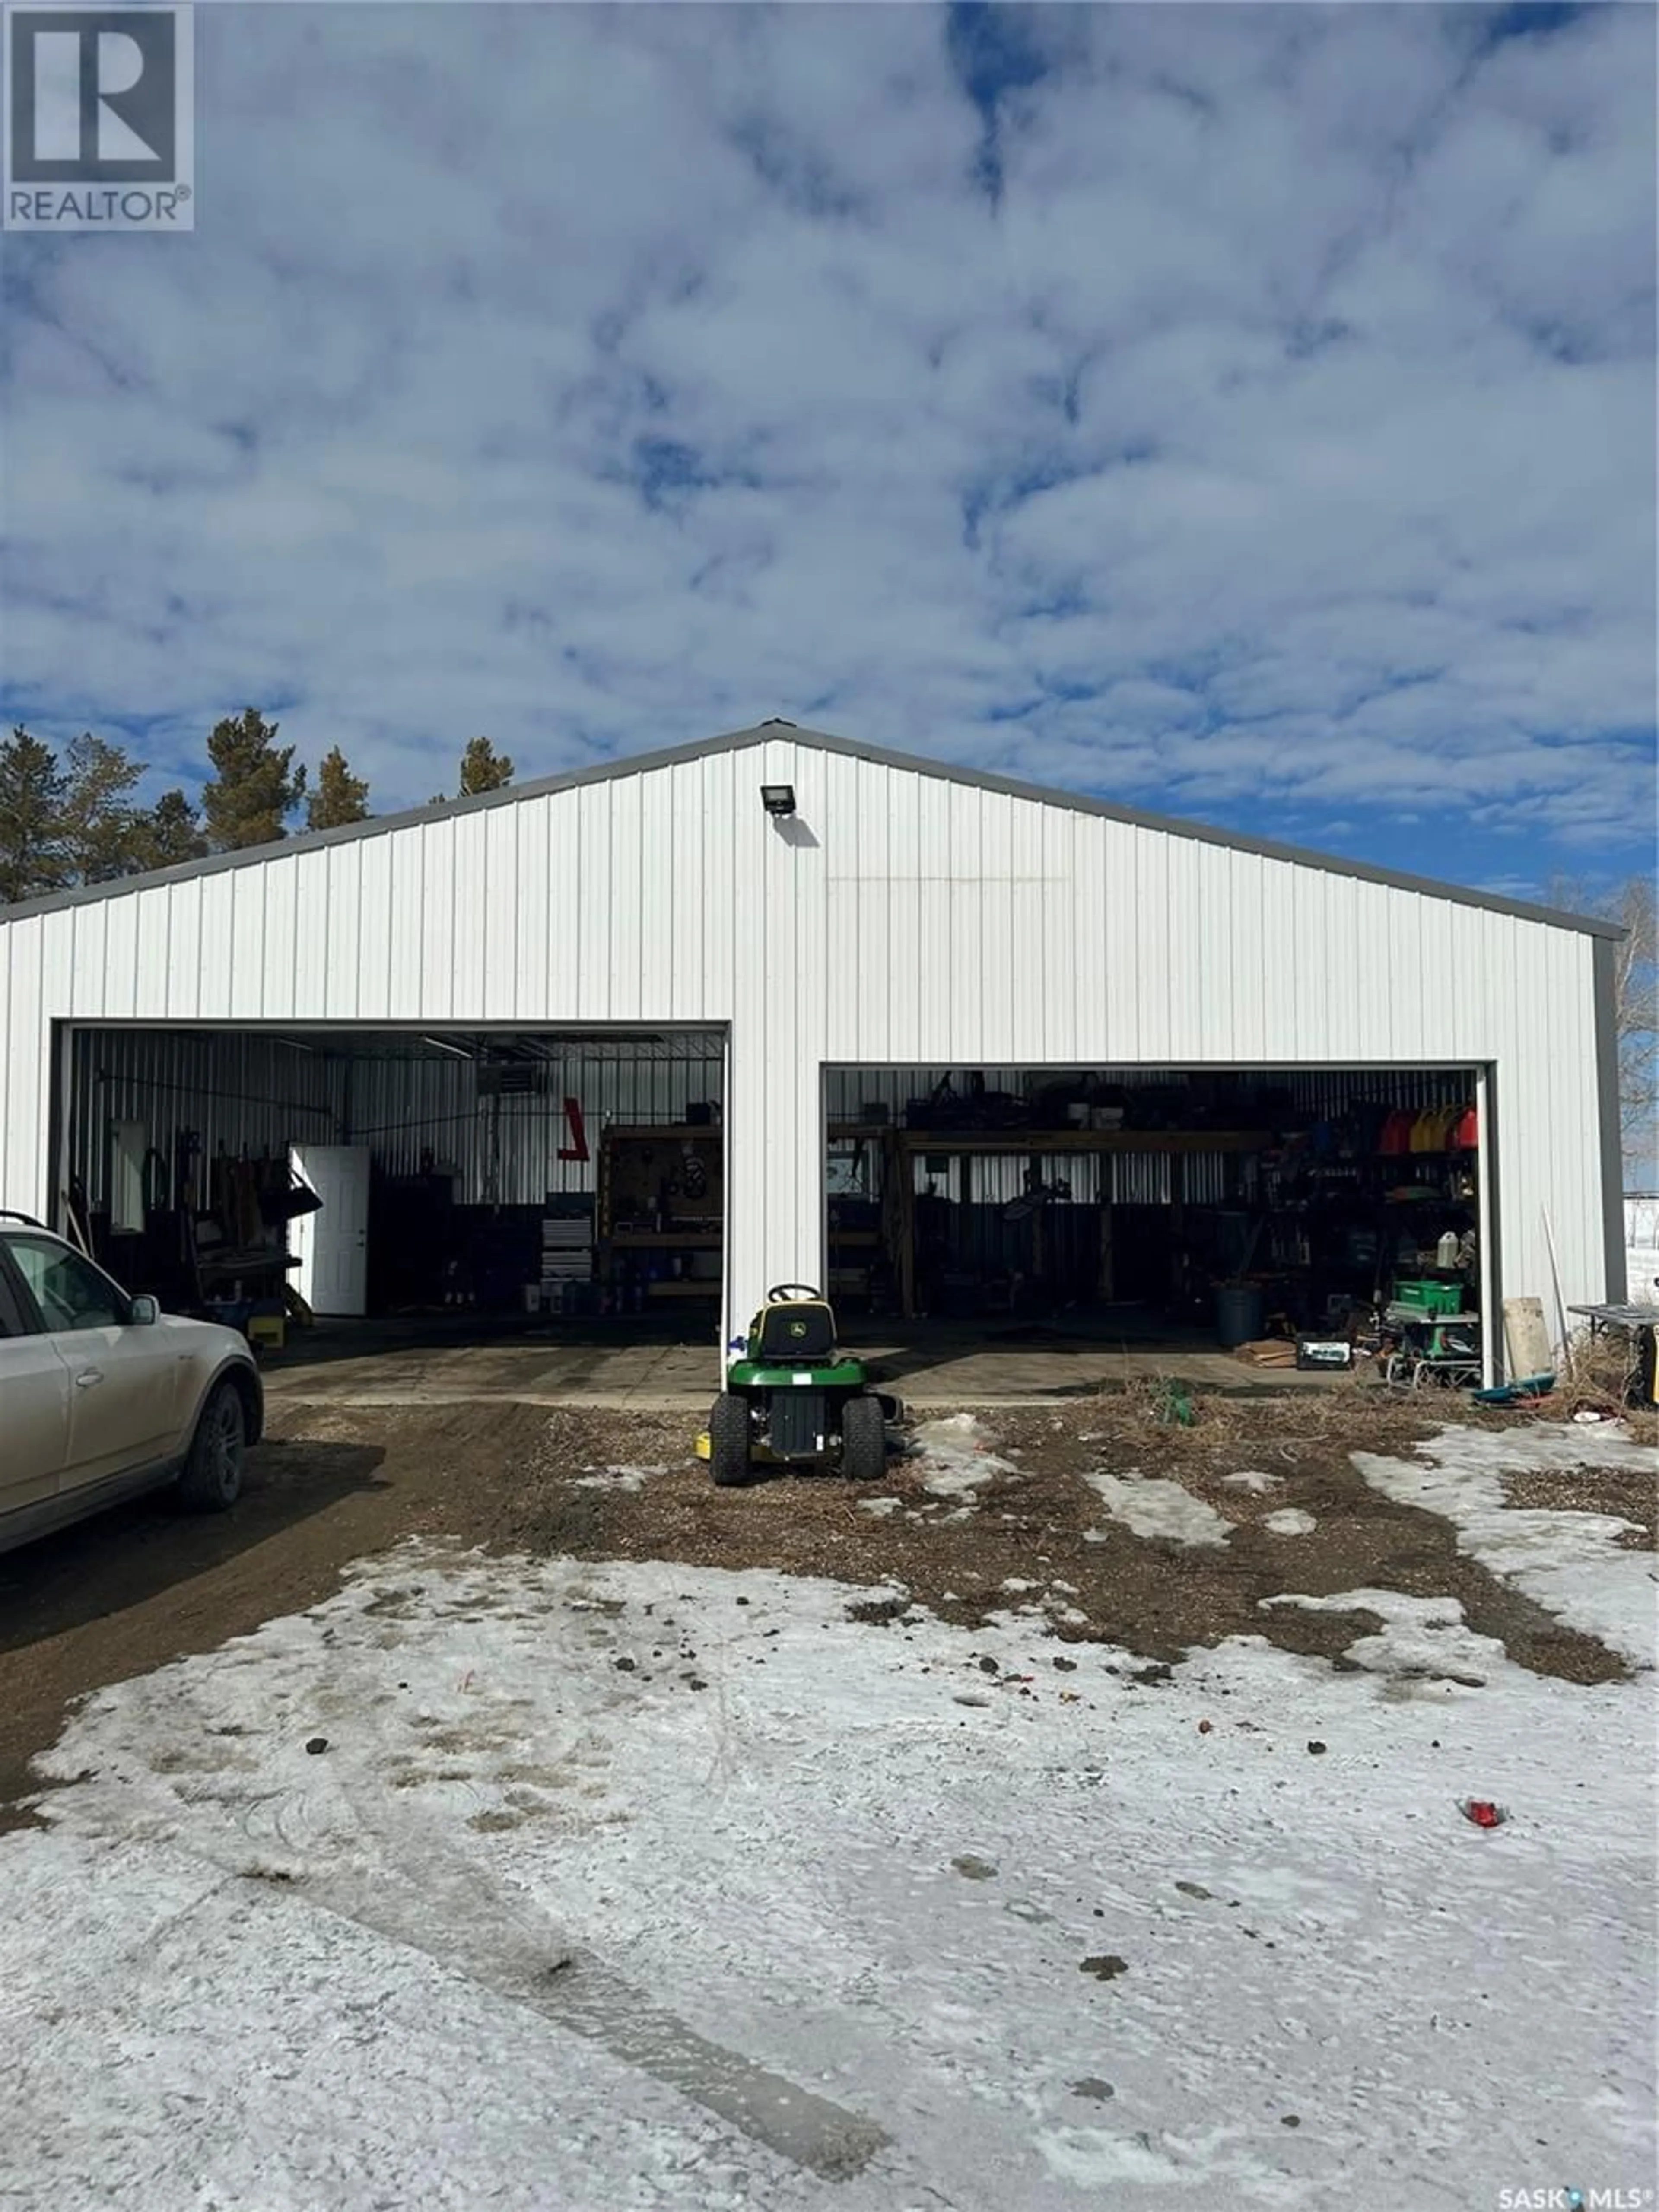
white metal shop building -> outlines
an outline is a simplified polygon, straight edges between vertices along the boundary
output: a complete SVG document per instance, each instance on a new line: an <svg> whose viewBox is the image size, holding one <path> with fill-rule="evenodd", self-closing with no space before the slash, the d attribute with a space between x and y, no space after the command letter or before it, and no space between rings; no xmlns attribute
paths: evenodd
<svg viewBox="0 0 1659 2212"><path fill-rule="evenodd" d="M0 910L0 1203L75 1229L126 1279L179 1259L210 1304L258 1299L261 1249L279 1249L319 1310L356 1313L520 1302L553 1328L667 1322L727 1342L770 1284L805 1280L910 1320L1086 1310L1200 1329L1215 1284L1247 1285L1304 1325L1452 1259L1484 1317L1516 1294L1564 1305L1624 1294L1613 996L1614 932L1607 925L769 723L710 741ZM297 1162L324 1204L289 1221L270 1194ZM1486 1327L1486 1374L1503 1370L1501 1331Z"/></svg>

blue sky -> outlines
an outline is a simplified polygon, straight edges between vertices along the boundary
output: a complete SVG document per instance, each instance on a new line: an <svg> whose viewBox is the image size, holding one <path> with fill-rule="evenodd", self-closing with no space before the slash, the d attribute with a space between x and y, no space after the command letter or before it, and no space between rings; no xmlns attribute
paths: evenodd
<svg viewBox="0 0 1659 2212"><path fill-rule="evenodd" d="M218 714L258 702L311 761L339 742L386 809L449 785L462 743L485 732L531 775L782 715L851 737L1516 891L1651 862L1655 732L1655 14L1642 7L586 8L222 4L198 7L198 228L191 237L4 238L0 428L6 451L0 712L59 739L89 724L188 780Z"/></svg>

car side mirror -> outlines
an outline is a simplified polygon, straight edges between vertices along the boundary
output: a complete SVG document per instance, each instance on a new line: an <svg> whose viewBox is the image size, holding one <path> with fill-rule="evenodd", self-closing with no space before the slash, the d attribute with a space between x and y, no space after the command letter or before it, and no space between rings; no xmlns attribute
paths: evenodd
<svg viewBox="0 0 1659 2212"><path fill-rule="evenodd" d="M160 1309L157 1300L152 1296L143 1295L133 1297L130 1302L130 1323L134 1326L153 1326L160 1318Z"/></svg>

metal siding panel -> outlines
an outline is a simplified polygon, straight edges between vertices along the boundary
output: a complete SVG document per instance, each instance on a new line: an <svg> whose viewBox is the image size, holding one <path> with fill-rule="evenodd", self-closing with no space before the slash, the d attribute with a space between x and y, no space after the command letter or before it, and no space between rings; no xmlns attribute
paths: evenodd
<svg viewBox="0 0 1659 2212"><path fill-rule="evenodd" d="M1000 856L987 851L987 839L996 833L985 817L1008 805L994 795L964 787L952 787L947 805L948 854L928 875L942 879L939 897L948 917L949 948L938 975L938 988L949 1002L951 1037L966 1041L980 1030L1005 988L1010 946L994 937L994 907L989 887ZM965 1041L958 1048L973 1054Z"/></svg>
<svg viewBox="0 0 1659 2212"><path fill-rule="evenodd" d="M685 763L668 771L665 784L667 814L666 835L674 844L672 899L666 909L665 943L653 948L653 985L664 991L659 1003L700 1013L709 1005L708 929L710 899L716 896L708 871L708 826L704 776L700 764Z"/></svg>
<svg viewBox="0 0 1659 2212"><path fill-rule="evenodd" d="M1045 810L1026 802L1011 801L1013 971L1005 1001L988 1012L994 1015L981 1050L996 1047L1018 1060L1039 1061L1046 1053L1043 963L1045 946L1044 915L1053 891L1045 879Z"/></svg>
<svg viewBox="0 0 1659 2212"><path fill-rule="evenodd" d="M1200 848L1188 841L1169 841L1163 854L1167 874L1164 957L1152 969L1168 1004L1167 1048L1173 1057L1196 1060L1202 1056L1205 1035L1201 1016L1204 945L1200 908Z"/></svg>
<svg viewBox="0 0 1659 2212"><path fill-rule="evenodd" d="M893 1048L893 979L890 920L892 848L884 781L859 764L841 763L835 787L837 805L845 810L847 837L831 848L840 865L831 866L832 914L849 906L856 917L856 939L851 951L845 988L833 1002L830 1042L832 1051L860 1036L884 1056Z"/></svg>
<svg viewBox="0 0 1659 2212"><path fill-rule="evenodd" d="M265 866L260 866L242 870L233 876L233 950L230 1007L237 1018L259 1019L265 1010Z"/></svg>
<svg viewBox="0 0 1659 2212"><path fill-rule="evenodd" d="M453 906L453 932L443 965L452 1018L472 1020L484 1018L491 995L491 977L499 976L497 993L507 1019L513 1014L513 969L510 957L500 963L491 961L486 848L501 809L457 817L451 825L450 863ZM511 885L511 867L502 870Z"/></svg>
<svg viewBox="0 0 1659 2212"><path fill-rule="evenodd" d="M381 1020L390 1015L393 995L394 945L399 927L408 927L410 901L400 889L400 879L406 883L407 871L400 858L404 842L400 836L368 842L362 848L359 908L359 963L358 1006L362 1018Z"/></svg>
<svg viewBox="0 0 1659 2212"><path fill-rule="evenodd" d="M264 891L265 942L263 1011L268 1018L291 1018L295 1008L295 968L297 947L296 879L297 860L273 860L261 872Z"/></svg>
<svg viewBox="0 0 1659 2212"><path fill-rule="evenodd" d="M198 995L198 1017L210 1019L228 1018L231 1011L234 949L233 939L235 890L240 874L210 875L200 878L201 968Z"/></svg>
<svg viewBox="0 0 1659 2212"><path fill-rule="evenodd" d="M106 902L68 910L66 922L59 926L68 929L71 949L70 954L77 1002L84 1005L89 1015L103 1013L107 988L107 923L110 908Z"/></svg>
<svg viewBox="0 0 1659 2212"><path fill-rule="evenodd" d="M1172 894L1169 868L1170 843L1141 831L1132 831L1136 920L1137 1016L1137 1057L1151 1062L1164 1059L1171 1048L1174 1035L1171 982L1174 948L1169 918Z"/></svg>
<svg viewBox="0 0 1659 2212"><path fill-rule="evenodd" d="M1294 1062L1301 1049L1301 1024L1298 1004L1304 975L1323 967L1320 953L1304 948L1297 938L1294 870L1276 863L1261 864L1260 940L1260 1030L1255 1048L1261 1055Z"/></svg>
<svg viewBox="0 0 1659 2212"><path fill-rule="evenodd" d="M610 1019L613 1003L611 986L615 887L611 847L611 812L612 786L584 788L578 795L576 842L582 869L582 896L578 919L577 1004L592 1010L594 1018Z"/></svg>
<svg viewBox="0 0 1659 2212"><path fill-rule="evenodd" d="M610 799L611 909L611 1018L619 1020L638 1019L641 999L643 878L641 863L643 830L642 785L639 780L621 780L608 787Z"/></svg>
<svg viewBox="0 0 1659 2212"><path fill-rule="evenodd" d="M193 1019L198 1015L203 947L201 935L202 879L195 878L173 884L166 892L170 911L170 962L164 1012L172 1018Z"/></svg>
<svg viewBox="0 0 1659 2212"><path fill-rule="evenodd" d="M418 849L419 908L409 943L411 959L398 965L399 994L393 1002L393 1015L408 1014L428 1023L453 1018L456 945L460 932L475 926L475 919L460 913L457 895L455 854L458 822L441 817L424 827L409 843Z"/></svg>
<svg viewBox="0 0 1659 2212"><path fill-rule="evenodd" d="M576 816L573 799L531 801L510 811L515 818L516 908L511 920L516 939L512 951L516 1017L520 1020L548 1018L557 1004L577 1006L578 921L582 888L574 832Z"/></svg>
<svg viewBox="0 0 1659 2212"><path fill-rule="evenodd" d="M1386 912L1385 951L1376 997L1379 1007L1386 1012L1388 1027L1382 1048L1389 1058L1422 1058L1425 948L1422 902L1411 893L1379 890Z"/></svg>
<svg viewBox="0 0 1659 2212"><path fill-rule="evenodd" d="M134 1014L137 963L137 921L134 895L112 897L106 909L102 1008L107 1017L128 1019Z"/></svg>
<svg viewBox="0 0 1659 2212"><path fill-rule="evenodd" d="M362 951L362 862L368 847L355 842L325 848L318 896L327 904L328 914L322 973L313 987L319 998L323 1018L333 1020L358 1018L360 1009Z"/></svg>
<svg viewBox="0 0 1659 2212"><path fill-rule="evenodd" d="M918 793L918 840L915 860L917 1006L916 1036L918 1056L948 1063L956 1058L957 1048L950 996L951 910L948 878L954 861L948 792L929 784Z"/></svg>
<svg viewBox="0 0 1659 2212"><path fill-rule="evenodd" d="M871 792L871 805L884 808L890 871L886 888L886 929L890 954L889 993L884 1026L895 1057L906 1058L917 1048L921 1030L921 923L920 888L915 879L921 840L919 777L888 775L868 765L860 771ZM862 1059L867 1055L855 1044L848 1057Z"/></svg>
<svg viewBox="0 0 1659 2212"><path fill-rule="evenodd" d="M1041 904L1041 1006L1043 1058L1079 1050L1076 988L1079 920L1077 910L1074 845L1079 817L1061 810L1042 810L1042 850L1043 890Z"/></svg>
<svg viewBox="0 0 1659 2212"><path fill-rule="evenodd" d="M1103 1049L1117 1054L1137 1055L1140 1048L1142 973L1134 832L1080 817L1077 881L1079 956L1078 1035L1079 1042L1098 1042Z"/></svg>
<svg viewBox="0 0 1659 2212"><path fill-rule="evenodd" d="M51 1178L45 1156L46 1113L48 1033L43 1002L43 965L47 930L54 930L72 943L64 913L19 920L2 930L9 972L6 1047L0 1085L0 1202L52 1219Z"/></svg>
<svg viewBox="0 0 1659 2212"><path fill-rule="evenodd" d="M662 1011L673 1006L673 932L676 920L678 862L682 844L690 845L695 832L683 837L676 820L672 774L641 781L635 859L640 890L640 925L635 1008L642 1018L660 1018Z"/></svg>
<svg viewBox="0 0 1659 2212"><path fill-rule="evenodd" d="M1367 1012L1375 994L1385 986L1378 973L1377 945L1363 942L1356 896L1360 885L1347 879L1323 875L1323 954L1328 978L1327 999L1328 1052L1319 1051L1316 1039L1310 1057L1354 1061L1386 1057L1386 1050L1375 1050L1375 1030L1367 1027Z"/></svg>
<svg viewBox="0 0 1659 2212"><path fill-rule="evenodd" d="M1271 1050L1267 1013L1267 970L1284 954L1273 946L1266 921L1267 864L1255 856L1234 853L1228 855L1230 913L1227 932L1231 1021L1230 1056L1242 1062L1265 1058Z"/></svg>
<svg viewBox="0 0 1659 2212"><path fill-rule="evenodd" d="M151 1017L165 1012L169 994L169 979L172 959L171 926L171 903L167 886L136 896L133 1010L137 1015Z"/></svg>
<svg viewBox="0 0 1659 2212"><path fill-rule="evenodd" d="M739 1005L737 975L737 903L733 896L735 817L732 802L734 764L731 756L702 761L696 769L700 795L697 820L708 896L704 903L702 926L703 971L702 1005L705 1011L733 1018Z"/></svg>
<svg viewBox="0 0 1659 2212"><path fill-rule="evenodd" d="M1203 1056L1231 1060L1237 1057L1234 1024L1231 938L1237 918L1237 896L1232 868L1237 856L1229 852L1198 849L1196 876L1199 907L1200 964L1196 1004L1200 1040L1198 1049Z"/></svg>

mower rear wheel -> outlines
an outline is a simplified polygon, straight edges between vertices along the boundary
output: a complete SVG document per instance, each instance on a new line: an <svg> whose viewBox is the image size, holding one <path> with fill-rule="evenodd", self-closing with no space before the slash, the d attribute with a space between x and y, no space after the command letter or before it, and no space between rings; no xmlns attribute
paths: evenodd
<svg viewBox="0 0 1659 2212"><path fill-rule="evenodd" d="M719 1486L738 1486L748 1482L750 1472L750 1411L747 1401L737 1393L724 1392L714 1401L709 1420L709 1462L713 1482Z"/></svg>
<svg viewBox="0 0 1659 2212"><path fill-rule="evenodd" d="M842 1409L841 1465L842 1474L852 1480L865 1481L879 1479L885 1470L886 1444L883 1408L878 1397L858 1396L849 1399Z"/></svg>

